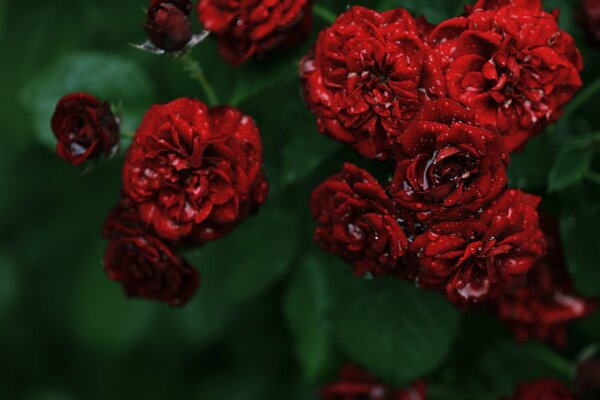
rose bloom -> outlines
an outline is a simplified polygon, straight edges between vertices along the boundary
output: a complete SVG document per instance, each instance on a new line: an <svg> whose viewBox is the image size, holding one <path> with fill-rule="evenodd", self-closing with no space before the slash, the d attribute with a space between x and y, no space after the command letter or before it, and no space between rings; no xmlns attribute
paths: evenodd
<svg viewBox="0 0 600 400"><path fill-rule="evenodd" d="M362 156L371 159L387 159L391 154L391 141L399 135L431 96L439 96L442 92L442 77L433 59L434 54L428 51L420 36L428 27L423 21L417 22L405 9L396 9L381 13L362 7L356 6L339 16L334 24L320 33L313 51L301 61L300 70L306 103L316 117L319 130L324 134L349 145Z"/></svg>
<svg viewBox="0 0 600 400"><path fill-rule="evenodd" d="M408 241L401 224L403 222L397 208L377 181L368 172L346 162L340 172L321 183L312 193L311 206L313 216L317 222L314 239L324 249L339 256L354 266L355 274L360 276L366 273L378 275L401 268L401 257L406 253Z"/></svg>
<svg viewBox="0 0 600 400"><path fill-rule="evenodd" d="M104 268L110 279L121 282L125 293L129 296L161 301L173 306L181 306L188 302L195 293L200 282L197 272L181 257L175 254L172 244L163 240L145 228L139 219L136 210L130 207L130 202L125 200L115 207L105 222L102 235L109 240L104 259Z"/></svg>
<svg viewBox="0 0 600 400"><path fill-rule="evenodd" d="M109 103L101 101L88 93L72 93L61 98L58 102L51 120L52 130L58 142L56 149L58 155L65 160L74 165L79 165L89 159L97 158L102 155L109 157L115 154L118 149L119 141L119 123L117 118L113 115Z"/></svg>
<svg viewBox="0 0 600 400"><path fill-rule="evenodd" d="M144 28L151 42L157 47L169 52L181 50L188 44L192 37L192 27L188 16L192 9L193 5L191 0L174 0L170 1L158 0L152 0L147 13L147 21Z"/></svg>
<svg viewBox="0 0 600 400"><path fill-rule="evenodd" d="M200 243L222 237L243 220L265 201L268 186L261 171L262 151L259 132L252 119L234 108L227 106L208 109L206 105L196 100L182 98L163 105L155 105L146 114L136 133L127 155L123 171L123 193L134 202L144 223L154 228L158 235L168 240L188 239Z"/></svg>
<svg viewBox="0 0 600 400"><path fill-rule="evenodd" d="M205 29L216 35L218 43L219 52L226 61L233 65L238 65L244 62L254 55L268 52L276 48L292 47L300 43L310 36L312 25L312 14L309 0L199 0L197 7L197 12L199 20Z"/></svg>
<svg viewBox="0 0 600 400"><path fill-rule="evenodd" d="M355 365L349 364L342 368L338 380L321 388L320 395L320 400L426 400L427 396L427 386L424 380L417 381L405 389L395 390L387 387L368 372Z"/></svg>
<svg viewBox="0 0 600 400"><path fill-rule="evenodd" d="M576 295L565 266L559 240L557 221L543 214L542 223L542 229L546 236L548 254L535 265L528 274L525 284L505 293L495 301L498 315L508 327L512 330L519 341L525 341L531 338L549 341L558 346L566 346L567 338L567 328L570 322L583 318L593 312L596 308L596 302Z"/></svg>
<svg viewBox="0 0 600 400"><path fill-rule="evenodd" d="M514 394L506 400L574 400L575 398L571 393L571 391L560 381L552 379L539 379L539 380L523 383L518 386Z"/></svg>
<svg viewBox="0 0 600 400"><path fill-rule="evenodd" d="M528 139L539 132L550 123L556 122L561 115L564 107L582 85L579 73L582 68L582 58L571 36L558 28L557 13L551 14L542 11L538 1L529 2L519 1L512 5L503 6L509 1L479 1L468 15L448 20L438 25L426 40L435 50L441 62L444 73L448 96L475 111L481 124L496 126L501 133L509 152L523 148Z"/></svg>
<svg viewBox="0 0 600 400"><path fill-rule="evenodd" d="M600 45L600 0L582 0L577 16L577 20L592 43L596 45Z"/></svg>
<svg viewBox="0 0 600 400"><path fill-rule="evenodd" d="M434 223L427 228L426 232L416 237L411 245L411 251L417 254L419 265L418 283L422 288L443 289L448 299L456 305L478 302L502 292L507 288L512 287L524 279L525 274L545 252L545 237L539 228L536 207L541 199L510 189L504 191L498 198L490 203L482 212L460 221L445 221Z"/></svg>
<svg viewBox="0 0 600 400"><path fill-rule="evenodd" d="M399 138L396 154L397 160L396 170L389 189L394 201L401 206L416 212L418 220L426 220L439 217L445 220L463 218L484 206L499 195L507 184L506 169L509 159L499 134L492 128L491 130L477 126L475 113L448 99L442 99L429 102Z"/></svg>

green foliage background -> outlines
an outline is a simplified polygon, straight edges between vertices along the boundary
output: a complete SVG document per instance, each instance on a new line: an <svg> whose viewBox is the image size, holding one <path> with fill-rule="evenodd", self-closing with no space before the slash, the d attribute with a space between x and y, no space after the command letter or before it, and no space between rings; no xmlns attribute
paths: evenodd
<svg viewBox="0 0 600 400"><path fill-rule="evenodd" d="M146 107L184 96L203 98L202 90L183 72L181 62L133 50L127 43L143 41L144 2L115 0L0 0L0 324L0 398L35 400L109 399L211 399L226 400L315 399L318 384L332 378L343 361L351 359L367 366L391 385L402 385L418 376L428 376L432 399L495 399L510 392L521 379L553 375L568 381L578 354L600 339L600 317L598 313L572 327L570 345L560 353L536 341L520 346L494 317L478 312L458 313L437 294L417 291L412 285L391 279L363 280L353 278L347 265L319 251L313 243L308 201L311 188L349 161L360 164L386 180L391 172L381 165L360 160L345 147L317 135L313 119L302 103L296 71L298 61L311 44L233 69L219 58L211 39L193 52L222 101L234 104L255 118L263 135L266 169L272 188L269 203L254 217L225 239L187 254L205 279L196 297L186 308L174 310L160 304L125 299L118 285L107 280L100 266L104 243L98 235L102 220L119 196L121 157L99 163L90 170L73 168L55 156L48 120L57 99L68 92L83 89L111 101L121 112L125 131L133 131ZM562 121L531 142L524 153L512 157L511 185L544 196L543 208L560 218L566 258L578 289L586 295L600 295L600 218L599 95L591 93L599 78L600 50L589 48L573 18L576 1L544 1L546 9L562 7L561 25L575 36L584 55L586 94L581 94ZM437 22L460 13L462 0L393 0L369 1L315 0L320 5L338 14L350 3L385 9L401 6ZM315 35L326 23L316 16Z"/></svg>

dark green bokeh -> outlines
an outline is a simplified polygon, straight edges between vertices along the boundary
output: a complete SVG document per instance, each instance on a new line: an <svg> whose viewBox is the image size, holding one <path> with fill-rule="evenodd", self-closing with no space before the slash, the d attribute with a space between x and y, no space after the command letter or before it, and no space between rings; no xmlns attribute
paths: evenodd
<svg viewBox="0 0 600 400"><path fill-rule="evenodd" d="M255 118L263 136L266 171L273 190L263 210L226 239L189 253L188 258L199 270L204 280L196 298L183 310L125 298L117 284L106 279L100 263L105 244L98 235L103 219L119 196L121 157L101 161L89 169L72 167L54 155L48 118L57 99L68 91L85 90L111 101L123 118L125 130L133 131L146 107L184 96L203 98L202 90L184 72L180 61L135 51L127 43L143 41L144 2L119 0L45 1L0 0L0 230L0 399L208 399L227 400L314 399L318 384L334 375L340 364L350 356L372 365L391 384L400 385L424 372L430 377L432 399L494 399L509 392L519 380L541 376L569 377L568 366L585 347L600 339L600 318L597 314L572 328L569 347L559 352L537 343L519 346L499 322L489 315L472 312L459 314L435 294L418 292L406 284L387 279L370 282L351 278L348 267L317 250L312 242L308 200L312 188L348 160L368 167L384 180L391 172L374 163L364 162L343 146L317 135L313 118L302 103L295 65L311 44L233 69L220 59L211 40L192 51L223 102L233 103ZM600 186L585 178L589 170L599 171L596 139L587 137L600 129L597 113L600 96L594 96L556 127L531 142L524 153L514 156L510 172L512 185L544 196L543 207L561 219L568 263L579 289L590 296L600 294L600 271L596 262L600 239ZM349 1L382 9L402 6L435 22L457 15L463 2L454 0ZM562 7L561 25L575 36L585 58L584 80L587 86L599 77L600 51L588 47L573 20L575 1L545 0L545 8ZM324 0L319 3L337 14L345 9L345 0ZM325 23L316 17L315 34Z"/></svg>

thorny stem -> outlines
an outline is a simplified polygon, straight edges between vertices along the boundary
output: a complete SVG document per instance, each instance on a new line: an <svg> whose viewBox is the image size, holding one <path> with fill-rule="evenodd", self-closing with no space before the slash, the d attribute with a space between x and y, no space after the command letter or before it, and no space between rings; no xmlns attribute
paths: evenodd
<svg viewBox="0 0 600 400"><path fill-rule="evenodd" d="M565 107L564 118L568 118L573 114L600 90L600 78L598 78L591 83L591 84L587 86Z"/></svg>
<svg viewBox="0 0 600 400"><path fill-rule="evenodd" d="M205 94L208 100L209 106L215 106L219 104L219 100L212 86L206 78L201 67L199 63L191 58L190 53L186 53L185 55L181 57L183 64L183 68L190 76L194 80L198 82Z"/></svg>
<svg viewBox="0 0 600 400"><path fill-rule="evenodd" d="M336 16L333 12L322 6L318 4L314 4L313 6L313 10L314 14L318 16L326 22L330 24L334 23L337 17Z"/></svg>

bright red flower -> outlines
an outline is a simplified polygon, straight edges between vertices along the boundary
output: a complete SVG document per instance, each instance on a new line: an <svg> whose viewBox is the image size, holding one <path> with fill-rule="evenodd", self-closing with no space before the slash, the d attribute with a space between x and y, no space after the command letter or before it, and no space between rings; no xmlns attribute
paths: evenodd
<svg viewBox="0 0 600 400"><path fill-rule="evenodd" d="M58 155L65 160L74 165L79 165L89 159L97 158L102 155L109 157L115 154L118 149L119 141L119 123L117 118L113 115L109 103L101 101L87 93L72 93L61 98L58 102L51 121L52 130L58 142L56 149Z"/></svg>
<svg viewBox="0 0 600 400"><path fill-rule="evenodd" d="M380 382L371 374L357 366L348 363L340 372L340 376L338 380L321 388L320 393L321 400L426 400L427 396L427 386L425 380L420 380L415 382L405 389L392 389Z"/></svg>
<svg viewBox="0 0 600 400"><path fill-rule="evenodd" d="M442 63L448 96L475 111L481 124L495 126L501 133L509 152L523 147L529 138L538 133L547 125L556 121L561 115L564 107L582 85L579 72L582 68L582 58L571 36L559 28L556 14L549 14L537 8L537 2L532 2L530 8L514 5L500 7L507 1L481 1L482 5L487 5L491 10L476 8L468 16L451 19L440 24L429 36L427 41L434 48Z"/></svg>
<svg viewBox="0 0 600 400"><path fill-rule="evenodd" d="M262 54L277 48L293 46L303 41L310 35L312 24L312 14L309 0L199 0L197 7L198 17L204 28L217 36L219 50L225 61L237 66L256 54Z"/></svg>
<svg viewBox="0 0 600 400"><path fill-rule="evenodd" d="M394 201L398 204L415 212L419 220L427 220L438 217L444 220L459 219L475 212L498 196L507 184L506 169L509 159L501 139L496 131L480 127L475 122L475 113L448 99L440 99L428 103L399 138L398 142L396 171L389 189Z"/></svg>
<svg viewBox="0 0 600 400"><path fill-rule="evenodd" d="M571 393L571 391L560 381L552 379L540 379L535 381L522 383L518 387L513 395L506 400L574 400L575 398Z"/></svg>
<svg viewBox="0 0 600 400"><path fill-rule="evenodd" d="M161 301L173 306L182 306L194 295L200 282L199 275L184 259L176 255L172 244L163 240L144 228L135 209L130 207L129 201L125 200L116 206L107 219L103 229L103 236L109 240L104 259L104 268L110 279L121 282L125 293L129 296Z"/></svg>
<svg viewBox="0 0 600 400"><path fill-rule="evenodd" d="M419 261L419 269L418 284L424 288L439 288L444 290L447 297L452 303L459 304L478 302L504 291L506 287L511 287L524 278L525 274L545 252L545 237L539 228L536 208L540 199L513 189L504 192L479 213L460 221L445 221L432 224L427 228L426 232L416 237L411 245L411 250L416 253Z"/></svg>
<svg viewBox="0 0 600 400"><path fill-rule="evenodd" d="M511 329L519 341L524 341L531 338L550 341L558 346L565 346L567 339L567 328L570 322L585 317L596 309L596 302L576 295L562 258L556 223L545 216L542 220L548 244L548 254L535 265L528 274L525 284L511 291L507 291L496 301L498 315Z"/></svg>
<svg viewBox="0 0 600 400"><path fill-rule="evenodd" d="M228 106L209 109L200 101L183 98L164 105L155 105L146 114L135 136L127 155L123 171L123 193L134 202L144 223L153 227L160 236L168 240L190 239L200 243L221 237L243 220L260 204L265 200L268 186L261 172L262 154L259 132L251 118Z"/></svg>
<svg viewBox="0 0 600 400"><path fill-rule="evenodd" d="M153 0L151 3L147 13L147 21L144 28L151 42L157 47L169 52L181 50L188 44L192 37L192 27L188 16L191 11L193 5L191 0Z"/></svg>
<svg viewBox="0 0 600 400"><path fill-rule="evenodd" d="M472 6L466 6L469 14L475 10L496 10L506 6L513 6L527 8L535 10L543 10L541 0L479 0Z"/></svg>
<svg viewBox="0 0 600 400"><path fill-rule="evenodd" d="M311 200L312 213L317 222L315 233L315 239L323 249L339 256L355 266L355 274L362 275L368 272L376 276L401 268L401 258L407 250L408 241L401 225L402 220L396 207L380 185L368 172L346 162L341 172L331 177L319 185L313 192Z"/></svg>
<svg viewBox="0 0 600 400"><path fill-rule="evenodd" d="M300 72L304 86L305 100L316 117L319 130L324 134L351 146L362 156L371 159L385 159L391 155L391 143L403 130L430 97L439 95L442 91L442 78L433 59L434 54L428 51L420 36L428 30L427 23L417 22L405 9L396 9L381 13L365 8L356 6L339 16L334 24L320 33L313 51L301 61Z"/></svg>

